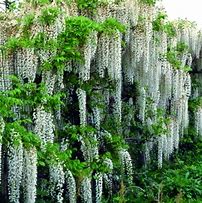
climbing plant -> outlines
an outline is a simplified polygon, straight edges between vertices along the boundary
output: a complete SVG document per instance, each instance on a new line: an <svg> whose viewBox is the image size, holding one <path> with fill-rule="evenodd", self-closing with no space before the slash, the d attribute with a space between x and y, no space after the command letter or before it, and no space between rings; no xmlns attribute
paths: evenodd
<svg viewBox="0 0 202 203"><path fill-rule="evenodd" d="M202 131L201 126L202 118L199 85L191 92L191 78L190 71L195 72L195 63L200 59L200 55L202 38L200 33L192 23L186 21L170 22L163 11L156 12L155 1L151 0L101 1L94 0L90 1L80 0L71 1L25 0L13 10L1 13L0 20L0 142L2 177L1 198L3 202L69 202L100 203L106 201L124 202L129 188L133 188L136 180L135 171L152 167L162 171L164 162L168 162L179 149L181 138L186 134L191 118L198 137Z"/></svg>

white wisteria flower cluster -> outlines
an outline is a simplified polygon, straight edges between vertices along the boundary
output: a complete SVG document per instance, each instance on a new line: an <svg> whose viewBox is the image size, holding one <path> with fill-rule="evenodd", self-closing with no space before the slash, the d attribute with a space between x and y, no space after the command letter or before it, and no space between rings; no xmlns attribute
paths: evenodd
<svg viewBox="0 0 202 203"><path fill-rule="evenodd" d="M198 108L196 112L195 113L195 127L198 134L198 135L202 136L202 108Z"/></svg>
<svg viewBox="0 0 202 203"><path fill-rule="evenodd" d="M24 202L27 203L33 203L36 201L36 197L37 175L37 152L35 147L28 149L24 149L23 159L23 177L22 181L24 197Z"/></svg>
<svg viewBox="0 0 202 203"><path fill-rule="evenodd" d="M63 168L61 164L59 162L58 164L52 165L49 167L50 183L51 181L50 188L50 192L52 196L55 200L56 202L61 203L62 203L64 198L63 197L63 193L64 189L63 188L65 181L65 173Z"/></svg>
<svg viewBox="0 0 202 203"><path fill-rule="evenodd" d="M67 190L68 194L67 195L70 203L76 203L77 201L76 191L77 187L76 186L76 182L74 177L70 170L67 170L65 173L65 181L67 185Z"/></svg>
<svg viewBox="0 0 202 203"><path fill-rule="evenodd" d="M120 163L121 161L123 173L127 175L128 180L129 184L132 184L133 180L133 169L132 160L130 155L128 151L124 149L123 149L119 151Z"/></svg>
<svg viewBox="0 0 202 203"><path fill-rule="evenodd" d="M33 116L35 124L34 131L40 138L42 142L42 145L45 146L48 142L53 143L54 139L54 132L55 126L53 120L53 116L51 112L46 112L43 106L38 106L35 110Z"/></svg>
<svg viewBox="0 0 202 203"><path fill-rule="evenodd" d="M17 203L20 202L20 189L22 180L23 172L23 151L22 140L21 142L19 133L12 129L10 134L11 138L11 140L18 140L18 142L16 143L10 143L8 147L8 189L9 201Z"/></svg>

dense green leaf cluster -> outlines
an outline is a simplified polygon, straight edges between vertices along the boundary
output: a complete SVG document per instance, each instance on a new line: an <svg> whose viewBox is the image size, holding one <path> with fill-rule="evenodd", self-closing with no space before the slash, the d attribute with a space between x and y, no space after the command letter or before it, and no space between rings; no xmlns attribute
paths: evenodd
<svg viewBox="0 0 202 203"><path fill-rule="evenodd" d="M195 112L198 108L202 107L202 97L198 97L194 99L191 99L189 102L189 110L193 112Z"/></svg>
<svg viewBox="0 0 202 203"><path fill-rule="evenodd" d="M48 25L53 24L60 13L60 11L58 7L50 7L42 9L41 14L41 16L39 18L39 22L43 24Z"/></svg>
<svg viewBox="0 0 202 203"><path fill-rule="evenodd" d="M168 36L172 38L172 37L176 36L176 30L174 26L171 22L167 20L167 14L162 12L159 12L156 18L152 23L153 27L153 30L157 32L165 32Z"/></svg>
<svg viewBox="0 0 202 203"><path fill-rule="evenodd" d="M79 9L82 10L86 10L90 11L89 10L94 12L94 10L95 12L99 4L99 1L97 0L76 0L76 4L77 3Z"/></svg>
<svg viewBox="0 0 202 203"><path fill-rule="evenodd" d="M179 69L180 69L186 72L193 70L190 68L192 67L186 66L188 65L182 66L181 60L180 62L180 59L183 55L184 54L188 53L188 47L185 43L181 42L179 43L178 43L176 47L172 48L168 48L168 50L166 56L167 61L174 67L172 68Z"/></svg>
<svg viewBox="0 0 202 203"><path fill-rule="evenodd" d="M140 0L142 3L147 4L151 6L154 6L156 4L157 0Z"/></svg>

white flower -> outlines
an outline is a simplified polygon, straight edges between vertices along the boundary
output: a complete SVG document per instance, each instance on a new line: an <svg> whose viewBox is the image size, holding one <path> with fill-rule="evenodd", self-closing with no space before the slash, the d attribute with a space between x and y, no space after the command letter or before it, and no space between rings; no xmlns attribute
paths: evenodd
<svg viewBox="0 0 202 203"><path fill-rule="evenodd" d="M13 130L12 129L10 136L11 136L11 140L15 140L16 139L19 141L18 145L13 144L15 143L10 143L8 147L8 189L9 201L12 202L18 203L19 202L20 194L20 188L22 179L23 165L23 148L19 133L18 133Z"/></svg>
<svg viewBox="0 0 202 203"><path fill-rule="evenodd" d="M24 159L23 174L23 178L22 183L23 183L24 201L26 203L35 203L36 195L37 177L37 153L35 148L30 148L32 149L24 149Z"/></svg>
<svg viewBox="0 0 202 203"><path fill-rule="evenodd" d="M48 142L53 143L54 139L54 132L55 126L53 122L53 116L51 112L46 112L43 106L38 106L35 110L33 114L34 121L35 125L34 127L34 131L41 139L42 143L42 147L44 147Z"/></svg>
<svg viewBox="0 0 202 203"><path fill-rule="evenodd" d="M80 120L80 124L84 126L85 126L87 122L86 119L86 92L83 90L79 88L76 92L78 97L79 105Z"/></svg>
<svg viewBox="0 0 202 203"><path fill-rule="evenodd" d="M124 149L121 149L119 152L119 156L121 164L123 175L126 175L129 184L132 184L133 180L133 171L132 160L130 155L128 151Z"/></svg>
<svg viewBox="0 0 202 203"><path fill-rule="evenodd" d="M103 178L101 173L96 173L95 175L96 189L95 187L96 192L95 197L95 202L97 203L101 203L102 201L103 184Z"/></svg>
<svg viewBox="0 0 202 203"><path fill-rule="evenodd" d="M67 170L65 173L65 181L67 185L67 189L69 201L71 203L76 203L76 183L75 179L70 170Z"/></svg>
<svg viewBox="0 0 202 203"><path fill-rule="evenodd" d="M92 192L91 179L88 177L86 177L82 180L81 185L81 194L82 202L85 203L92 203Z"/></svg>
<svg viewBox="0 0 202 203"><path fill-rule="evenodd" d="M59 163L56 164L49 167L50 180L51 186L50 190L52 197L57 201L55 202L62 203L63 201L63 188L65 181L65 174L62 165Z"/></svg>

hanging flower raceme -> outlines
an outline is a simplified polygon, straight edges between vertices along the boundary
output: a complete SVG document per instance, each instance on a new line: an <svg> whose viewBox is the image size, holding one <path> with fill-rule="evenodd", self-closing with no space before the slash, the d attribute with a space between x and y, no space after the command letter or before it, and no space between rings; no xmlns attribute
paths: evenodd
<svg viewBox="0 0 202 203"><path fill-rule="evenodd" d="M169 156L173 153L174 149L174 132L175 134L174 129L174 121L172 118L168 126L168 136L167 134L168 138L168 141L167 139L168 144L167 142L168 150L168 154Z"/></svg>
<svg viewBox="0 0 202 203"><path fill-rule="evenodd" d="M93 199L92 201L92 191L91 178L87 177L84 177L84 178L81 183L81 198L83 203L92 203Z"/></svg>
<svg viewBox="0 0 202 203"><path fill-rule="evenodd" d="M35 147L28 149L24 149L24 153L23 170L23 176L22 185L23 185L24 201L26 203L35 203L36 198L37 174L37 152Z"/></svg>
<svg viewBox="0 0 202 203"><path fill-rule="evenodd" d="M24 48L17 50L15 59L15 63L17 71L16 71L19 76L23 79L28 79L29 82L33 82L35 80L37 68L38 63L37 58L34 52L34 49L27 49Z"/></svg>
<svg viewBox="0 0 202 203"><path fill-rule="evenodd" d="M77 201L76 192L77 188L76 187L76 183L75 179L70 170L67 170L65 173L65 181L67 185L67 196L70 203L76 203Z"/></svg>
<svg viewBox="0 0 202 203"><path fill-rule="evenodd" d="M173 79L173 99L174 101L178 99L179 91L179 71L177 70L176 69L173 73L173 77L172 75Z"/></svg>
<svg viewBox="0 0 202 203"><path fill-rule="evenodd" d="M170 64L168 63L166 67L165 78L165 87L164 85L165 91L165 95L167 102L170 98L171 100L172 92L172 70Z"/></svg>
<svg viewBox="0 0 202 203"><path fill-rule="evenodd" d="M76 92L78 97L79 105L80 121L80 125L81 125L85 126L87 122L86 119L86 112L87 114L86 109L86 92L83 90L79 88Z"/></svg>
<svg viewBox="0 0 202 203"><path fill-rule="evenodd" d="M47 142L53 143L54 139L54 132L55 126L53 122L53 116L51 112L46 112L43 106L38 106L35 110L33 114L34 121L35 125L34 127L34 131L40 138L42 142L42 146L45 146Z"/></svg>
<svg viewBox="0 0 202 203"><path fill-rule="evenodd" d="M96 192L95 197L95 202L97 203L101 203L102 201L103 186L103 175L101 173L97 173L94 175L95 181L95 185L96 189L95 187Z"/></svg>
<svg viewBox="0 0 202 203"><path fill-rule="evenodd" d="M102 79L104 76L105 71L108 67L109 59L109 36L103 33L99 38L98 41L97 50L96 59L96 63L98 70L99 75Z"/></svg>
<svg viewBox="0 0 202 203"><path fill-rule="evenodd" d="M188 103L188 99L186 96L185 99L182 100L182 123L181 124L182 130L187 129L189 125L189 118Z"/></svg>
<svg viewBox="0 0 202 203"><path fill-rule="evenodd" d="M99 158L98 147L98 142L96 134L92 132L89 132L88 135L87 139L86 139L81 136L80 135L81 149L82 153L85 160L85 161L92 162L95 160L97 160Z"/></svg>
<svg viewBox="0 0 202 203"><path fill-rule="evenodd" d="M202 136L202 108L201 107L197 109L195 113L195 128L198 135Z"/></svg>
<svg viewBox="0 0 202 203"><path fill-rule="evenodd" d="M158 168L162 168L163 158L163 137L161 136L159 136L157 141L158 143Z"/></svg>
<svg viewBox="0 0 202 203"><path fill-rule="evenodd" d="M54 87L56 80L56 74L52 73L54 72L50 70L51 71L43 71L42 74L42 82L44 82L46 86L48 94L52 95L53 93Z"/></svg>
<svg viewBox="0 0 202 203"><path fill-rule="evenodd" d="M191 93L191 78L190 74L186 74L184 78L184 90L187 97L190 97Z"/></svg>
<svg viewBox="0 0 202 203"><path fill-rule="evenodd" d="M176 149L178 149L179 145L179 141L180 137L179 132L179 124L177 120L175 120L174 127L174 137L173 135L174 147Z"/></svg>
<svg viewBox="0 0 202 203"><path fill-rule="evenodd" d="M91 67L91 63L92 59L94 59L96 51L97 45L97 32L92 32L88 38L86 43L83 47L83 53L84 63L82 64L78 64L78 70L79 78L83 81L88 81L90 78Z"/></svg>
<svg viewBox="0 0 202 203"><path fill-rule="evenodd" d="M154 144L152 140L146 142L144 148L145 146L144 151L145 161L145 165L148 166L150 164L151 160L151 152L153 148L153 146Z"/></svg>
<svg viewBox="0 0 202 203"><path fill-rule="evenodd" d="M57 164L52 165L49 167L50 183L50 191L51 195L55 200L56 202L61 203L62 203L64 198L63 197L63 189L65 181L65 175L63 167L60 163L55 163Z"/></svg>
<svg viewBox="0 0 202 203"><path fill-rule="evenodd" d="M133 180L133 170L132 161L131 157L129 153L126 149L121 149L119 152L119 156L121 164L122 170L123 175L125 175L127 179L129 184L132 184Z"/></svg>
<svg viewBox="0 0 202 203"><path fill-rule="evenodd" d="M8 150L8 189L9 201L15 203L19 203L20 201L20 188L22 180L23 166L23 148L19 133L17 132L13 129L11 129L10 136L12 142L9 143Z"/></svg>
<svg viewBox="0 0 202 203"><path fill-rule="evenodd" d="M134 67L135 67L136 71L137 71L138 66L137 66L141 59L143 55L144 51L144 34L141 29L136 28L138 29L133 33L132 32L131 41L131 51L133 54L133 60L131 65ZM136 79L138 79L138 73L135 73Z"/></svg>
<svg viewBox="0 0 202 203"><path fill-rule="evenodd" d="M91 46L89 42L88 44L84 45L83 49L85 50L83 52L84 56L84 64L79 64L79 77L82 79L80 80L86 81L90 79L90 72L91 56Z"/></svg>
<svg viewBox="0 0 202 203"><path fill-rule="evenodd" d="M108 70L108 74L111 79L116 80L120 80L121 78L121 73L122 69L121 64L121 33L119 32L117 32L115 36L111 37L109 43L109 53Z"/></svg>
<svg viewBox="0 0 202 203"><path fill-rule="evenodd" d="M100 130L101 119L100 110L98 107L95 107L93 110L93 124L95 125L96 129Z"/></svg>
<svg viewBox="0 0 202 203"><path fill-rule="evenodd" d="M164 159L168 160L169 159L169 155L168 142L168 136L167 135L163 135L163 151Z"/></svg>
<svg viewBox="0 0 202 203"><path fill-rule="evenodd" d="M114 166L113 168L113 163L111 159L107 158L106 158L103 163L104 163L104 164L107 168L108 172L103 174L103 183L108 192L108 195L111 196L112 196L113 182L112 183L113 179L113 170Z"/></svg>

